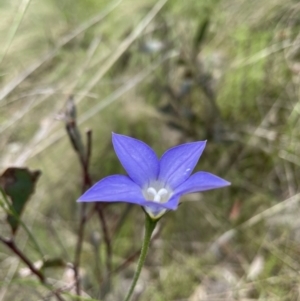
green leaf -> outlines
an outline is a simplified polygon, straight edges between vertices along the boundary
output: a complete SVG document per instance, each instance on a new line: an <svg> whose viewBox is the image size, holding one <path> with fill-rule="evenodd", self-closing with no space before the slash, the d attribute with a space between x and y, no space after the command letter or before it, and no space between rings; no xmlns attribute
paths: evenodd
<svg viewBox="0 0 300 301"><path fill-rule="evenodd" d="M26 168L18 168L12 167L5 170L3 174L0 177L0 185L6 194L6 195L10 197L11 202L10 207L10 213L7 214L7 220L12 230L13 234L15 234L17 230L20 223L20 219L19 218L23 211L25 206L29 199L29 198L34 191L36 183L41 173L39 170L31 171Z"/></svg>
<svg viewBox="0 0 300 301"><path fill-rule="evenodd" d="M209 19L205 19L204 21L200 22L200 25L199 23L198 28L196 34L194 38L194 48L196 49L201 46L204 42L208 30L209 24Z"/></svg>
<svg viewBox="0 0 300 301"><path fill-rule="evenodd" d="M52 268L62 268L66 267L66 263L63 259L59 258L45 258L42 266L41 269Z"/></svg>

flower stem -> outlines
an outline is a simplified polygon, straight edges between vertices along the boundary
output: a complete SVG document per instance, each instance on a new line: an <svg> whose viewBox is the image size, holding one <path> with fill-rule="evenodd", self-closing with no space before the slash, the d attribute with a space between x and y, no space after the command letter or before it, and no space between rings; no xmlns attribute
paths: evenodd
<svg viewBox="0 0 300 301"><path fill-rule="evenodd" d="M140 255L137 266L131 286L124 301L129 301L133 292L140 275L143 265L144 265L148 249L150 244L151 238L151 236L155 228L157 221L151 219L146 213L145 228L145 233L143 242Z"/></svg>

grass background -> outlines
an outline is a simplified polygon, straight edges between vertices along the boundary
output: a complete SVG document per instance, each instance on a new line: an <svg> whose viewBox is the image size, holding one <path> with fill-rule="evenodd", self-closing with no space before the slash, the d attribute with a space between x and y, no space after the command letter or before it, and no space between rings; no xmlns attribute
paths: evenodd
<svg viewBox="0 0 300 301"><path fill-rule="evenodd" d="M208 145L196 169L210 171L232 182L229 188L188 196L178 211L169 213L162 221L160 237L154 241L135 298L141 300L299 300L299 208L298 204L299 164L299 13L299 1L241 1L235 0L213 1L145 1L47 0L5 0L0 3L0 125L1 169L14 165L40 169L43 174L23 217L39 243L44 255L72 262L78 222L78 206L75 201L80 193L80 166L67 138L63 123L55 118L64 107L69 94L73 94L77 105L79 124L83 135L86 128L93 128L93 145L91 171L94 181L112 173L123 172L113 152L110 140L112 131L133 136L148 143L160 154L171 146L189 141L208 139ZM45 300L46 293L34 277L20 277L21 263L0 245L0 300ZM98 219L94 218L88 223L82 256L85 294L97 299L99 295L96 260L102 270L105 257L104 245L95 251L93 236L101 235ZM140 208L133 208L113 242L113 266L117 266L139 248L142 235L143 215ZM133 274L134 263L112 275L113 285L105 300L121 300ZM46 274L53 283L70 283L70 269L61 267L46 270ZM34 262L40 260L25 232L20 230L16 240ZM110 231L126 206L122 204L109 206L106 212ZM2 213L0 231L6 234L7 230Z"/></svg>

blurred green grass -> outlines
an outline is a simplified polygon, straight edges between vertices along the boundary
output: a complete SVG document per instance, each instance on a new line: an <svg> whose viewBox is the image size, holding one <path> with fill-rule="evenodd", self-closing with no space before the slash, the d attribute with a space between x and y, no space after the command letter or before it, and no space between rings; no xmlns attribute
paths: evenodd
<svg viewBox="0 0 300 301"><path fill-rule="evenodd" d="M234 300L298 300L299 240L297 206L283 205L281 210L247 227L247 221L252 217L297 194L299 182L298 110L299 92L299 5L297 1L185 1L168 1L155 15L142 32L137 32L156 2L148 0L140 1L124 0L119 3L92 0L75 2L70 0L20 1L0 2L0 37L3 44L0 54L0 143L1 149L0 164L2 169L11 165L24 165L42 170L43 174L35 194L24 215L45 254L51 257L60 257L69 262L73 257L78 221L78 206L75 202L80 193L80 167L67 139L63 123L54 119L62 109L69 94L73 94L77 102L80 125L83 135L86 128L93 128L93 149L91 171L94 181L109 174L123 172L112 150L110 139L112 131L131 135L148 143L160 154L170 146L192 140L208 140L208 145L197 169L213 172L232 182L232 187L189 197L179 210L168 214L163 221L163 231L152 247L145 270L143 292L139 300ZM36 294L42 290L37 284L30 286L25 279L22 286L16 272L12 273L13 257L0 245L0 300L40 300ZM114 243L114 267L118 266L128 256L139 247L143 215L139 208L133 208ZM85 289L92 297L97 297L98 287L93 268L94 252L90 240L91 233L99 230L98 220L92 219L87 228L82 265L86 273ZM118 292L132 275L132 265L113 277L112 300L117 300ZM110 228L114 227L115 219L126 206L114 205L106 209ZM33 262L39 258L21 230L18 238ZM215 244L223 233L246 222L246 226L240 228L234 238L223 240L221 244ZM209 20L208 30L196 48L195 41L197 30L205 20ZM252 278L248 275L258 256L262 258L261 273ZM191 80L192 90L179 101L169 90L178 95ZM165 46L161 51L149 53L152 41L161 42ZM63 270L49 270L49 278L62 279ZM95 16L99 16L94 25L86 26ZM209 99L207 89L212 89L214 97ZM195 297L197 290L201 290L202 299ZM105 253L102 247L99 255L104 261ZM1 220L1 228L5 232L4 221ZM218 111L211 105L215 101Z"/></svg>

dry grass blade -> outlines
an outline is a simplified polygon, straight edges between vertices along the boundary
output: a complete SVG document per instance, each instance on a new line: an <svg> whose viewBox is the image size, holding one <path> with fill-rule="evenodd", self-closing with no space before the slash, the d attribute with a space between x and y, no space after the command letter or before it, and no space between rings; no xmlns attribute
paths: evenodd
<svg viewBox="0 0 300 301"><path fill-rule="evenodd" d="M81 101L90 91L103 77L110 69L135 40L140 36L143 31L150 23L153 19L167 2L169 0L159 0L155 5L142 21L141 21L127 38L120 44L116 50L111 56L104 64L102 67L89 83L87 84L86 88L77 100L77 103Z"/></svg>
<svg viewBox="0 0 300 301"><path fill-rule="evenodd" d="M254 216L245 222L241 224L237 227L233 229L231 229L222 234L214 243L212 247L213 248L219 245L222 245L226 240L226 242L232 239L237 233L237 232L247 228L253 226L261 221L266 220L264 219L269 218L278 213L289 207L295 206L300 200L300 193L297 194L273 206Z"/></svg>
<svg viewBox="0 0 300 301"><path fill-rule="evenodd" d="M54 58L57 54L60 49L79 35L91 27L95 25L101 21L110 13L120 4L122 0L119 0L109 5L106 9L99 14L89 20L81 25L76 29L69 34L62 38L54 49L48 52L35 62L33 63L0 90L0 103L6 97L20 84L29 76L44 64Z"/></svg>
<svg viewBox="0 0 300 301"><path fill-rule="evenodd" d="M16 14L14 23L9 32L9 36L5 46L2 48L4 48L2 54L0 58L0 66L3 61L6 55L9 50L11 44L18 30L26 11L31 1L32 0L23 0L20 4L18 8L18 12Z"/></svg>
<svg viewBox="0 0 300 301"><path fill-rule="evenodd" d="M114 64L128 48L140 35L167 2L167 0L159 0L153 7L132 32L119 46L109 59L106 60L103 66L87 85L83 91L79 93L79 97L76 99L76 103L78 103L87 96L92 88L98 83ZM88 112L81 118L79 120L79 124L83 122L108 105L112 103L122 95L143 80L165 60L178 55L177 53L175 54L171 54L160 62L144 72L142 72L129 82L119 89L117 89L114 93ZM26 155L22 154L21 157L16 160L19 164L23 164L29 158L33 157L64 136L63 130L56 132L52 135L48 136L44 144L40 147L36 148L34 143L29 142L27 148L31 150L25 153ZM89 21L88 24L83 25L72 34L64 39L60 44L63 45L65 44L80 33L99 21L99 16ZM53 58L61 46L60 46L48 54L48 59ZM37 142L38 144L45 139L42 139ZM0 92L0 102L1 100L1 90ZM104 12L100 15L103 16ZM47 99L47 96L43 97ZM41 101L36 102L40 103Z"/></svg>
<svg viewBox="0 0 300 301"><path fill-rule="evenodd" d="M100 102L89 110L81 115L78 119L78 125L79 125L91 118L105 108L113 103L120 98L123 94L127 92L131 89L135 87L144 80L156 69L161 66L164 61L178 56L178 53L172 53L165 58L144 71L143 71L138 74L127 83L122 86ZM34 157L42 152L65 136L65 134L63 130L57 131L52 135L47 136L47 138L44 143L40 144L40 140L37 145L31 147L31 153L26 156L28 157L22 159L22 163L29 159Z"/></svg>
<svg viewBox="0 0 300 301"><path fill-rule="evenodd" d="M276 53L292 47L298 45L299 45L299 43L295 43L287 42L285 43L278 43L270 46L260 51L254 55L250 57L235 61L231 66L231 68L235 69L240 68L254 64L262 60L267 58L267 57Z"/></svg>

